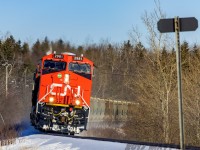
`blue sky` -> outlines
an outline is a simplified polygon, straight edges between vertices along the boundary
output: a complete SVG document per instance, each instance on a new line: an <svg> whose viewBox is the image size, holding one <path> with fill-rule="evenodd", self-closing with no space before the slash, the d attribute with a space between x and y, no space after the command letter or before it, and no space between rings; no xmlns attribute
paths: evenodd
<svg viewBox="0 0 200 150"><path fill-rule="evenodd" d="M31 43L35 42L38 38L43 39L46 35L51 40L55 40L61 38L66 41L70 41L75 44L96 43L106 39L110 41L110 42L119 43L129 39L129 33L133 26L137 26L140 32L142 33L144 42L145 44L145 37L146 31L142 22L141 17L145 11L152 12L155 7L154 0L0 0L0 35L1 37L5 36L7 32L11 33L17 39ZM200 0L160 0L161 7L166 14L168 18L173 18L174 16L185 17L195 17L200 20ZM196 42L200 44L200 28L195 32L181 33L181 40L187 40L192 43Z"/></svg>

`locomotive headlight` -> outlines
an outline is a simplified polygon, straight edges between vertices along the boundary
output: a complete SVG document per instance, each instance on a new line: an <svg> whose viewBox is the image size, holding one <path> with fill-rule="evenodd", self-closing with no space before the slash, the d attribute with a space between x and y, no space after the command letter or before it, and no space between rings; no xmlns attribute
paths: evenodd
<svg viewBox="0 0 200 150"><path fill-rule="evenodd" d="M69 74L65 74L64 78L64 82L65 84L69 84Z"/></svg>
<svg viewBox="0 0 200 150"><path fill-rule="evenodd" d="M49 102L52 103L54 102L54 97L49 97Z"/></svg>
<svg viewBox="0 0 200 150"><path fill-rule="evenodd" d="M76 105L80 105L80 100L78 99L76 99L75 102Z"/></svg>

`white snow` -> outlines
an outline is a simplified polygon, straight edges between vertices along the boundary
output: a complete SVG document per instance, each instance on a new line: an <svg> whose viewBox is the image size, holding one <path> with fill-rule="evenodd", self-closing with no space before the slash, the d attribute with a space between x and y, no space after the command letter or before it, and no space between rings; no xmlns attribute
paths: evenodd
<svg viewBox="0 0 200 150"><path fill-rule="evenodd" d="M4 150L22 150L26 149L41 150L113 150L125 150L125 148L127 144L116 143L112 142L99 141L83 139L72 138L68 137L56 136L40 134L33 134L35 135L31 135L23 137L18 138L15 144L14 145L4 146L1 148Z"/></svg>
<svg viewBox="0 0 200 150"><path fill-rule="evenodd" d="M136 150L134 149L142 150L155 150L153 149L160 150L171 150L173 149L167 148L154 147L139 145L135 145L123 143L111 142L93 140L87 139L75 138L59 136L49 135L45 134L33 129L34 128L28 128L30 129L23 132L21 137L18 138L14 144L0 147L0 149L5 150Z"/></svg>

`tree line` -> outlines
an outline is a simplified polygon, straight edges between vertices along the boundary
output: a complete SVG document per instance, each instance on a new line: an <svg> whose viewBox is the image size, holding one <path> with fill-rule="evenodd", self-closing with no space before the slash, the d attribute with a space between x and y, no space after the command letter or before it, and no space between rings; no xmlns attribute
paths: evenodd
<svg viewBox="0 0 200 150"><path fill-rule="evenodd" d="M123 128L127 139L152 142L175 143L177 144L179 140L177 92L176 69L176 56L174 48L168 49L164 46L158 50L147 48L140 42L134 44L129 40L119 44L113 44L108 42L104 42L97 44L75 46L70 43L60 39L56 41L50 41L47 37L42 40L37 40L31 47L28 43L24 43L15 40L13 36L10 36L5 39L0 39L0 58L1 64L9 63L10 65L8 68L8 98L5 97L5 66L1 65L0 80L1 80L0 103L1 101L0 111L4 121L0 120L1 125L6 124L18 123L28 118L29 116L31 101L31 85L32 75L38 60L50 50L58 53L67 52L65 51L76 53L78 56L82 54L92 60L96 66L95 71L95 76L93 79L92 97L111 99L117 99L137 102L139 105L134 114L128 114L132 117L125 123ZM181 45L182 71L184 108L186 137L186 144L200 145L200 108L200 101L199 97L200 83L199 75L200 71L200 47L196 44L190 46L188 42L184 41Z"/></svg>

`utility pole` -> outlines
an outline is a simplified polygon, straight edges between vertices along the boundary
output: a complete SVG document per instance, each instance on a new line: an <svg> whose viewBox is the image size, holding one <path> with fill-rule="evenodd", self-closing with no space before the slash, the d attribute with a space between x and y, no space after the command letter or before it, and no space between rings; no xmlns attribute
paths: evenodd
<svg viewBox="0 0 200 150"><path fill-rule="evenodd" d="M24 82L25 86L24 84L26 90L26 85L27 83L26 82L27 78L26 80L27 76L27 67L24 72Z"/></svg>
<svg viewBox="0 0 200 150"><path fill-rule="evenodd" d="M6 94L6 100L8 96L8 65L4 66L6 67L6 88L5 86Z"/></svg>
<svg viewBox="0 0 200 150"><path fill-rule="evenodd" d="M28 99L27 98L26 90L27 80L27 67L24 72L24 100Z"/></svg>
<svg viewBox="0 0 200 150"><path fill-rule="evenodd" d="M8 96L8 75L9 77L8 72L8 67L13 65L7 63L6 61L3 65L2 63L2 66L5 66L6 74L5 86L6 96L6 100Z"/></svg>
<svg viewBox="0 0 200 150"><path fill-rule="evenodd" d="M184 126L184 121L183 108L182 91L182 83L181 62L181 54L180 50L181 52L180 45L180 25L179 18L177 17L175 17L174 22L175 26L176 40L177 40L176 45L176 55L177 69L178 91L179 110L179 121L180 137L180 148L183 150L185 149Z"/></svg>

